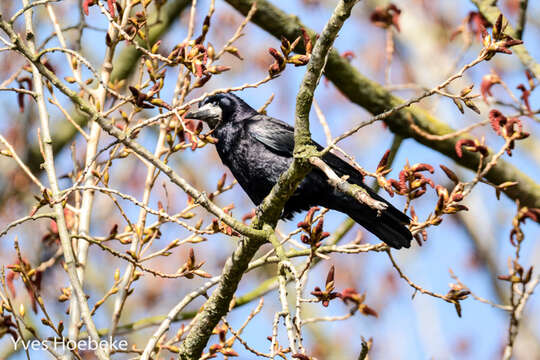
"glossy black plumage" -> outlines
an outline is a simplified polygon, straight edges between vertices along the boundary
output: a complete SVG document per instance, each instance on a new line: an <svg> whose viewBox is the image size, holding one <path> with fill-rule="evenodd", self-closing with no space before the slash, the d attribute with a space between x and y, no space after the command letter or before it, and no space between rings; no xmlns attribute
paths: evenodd
<svg viewBox="0 0 540 360"><path fill-rule="evenodd" d="M259 113L234 94L219 94L207 98L199 104L199 110L190 111L185 117L205 121L214 130L213 136L218 139L216 147L221 160L231 171L238 182L254 203L258 206L270 191L280 176L291 165L294 145L293 127L284 122ZM406 225L411 221L408 217L370 189L363 182L362 175L353 167L345 161L331 153L327 153L322 159L340 176L349 175L348 181L364 188L375 199L386 203L389 206L378 215L377 211L340 192L329 185L325 174L317 168L313 169L301 183L293 195L285 205L282 218L290 219L294 213L309 209L314 206L322 206L345 213L365 228L390 246L397 249L410 246L412 236ZM318 148L323 148L315 143Z"/></svg>

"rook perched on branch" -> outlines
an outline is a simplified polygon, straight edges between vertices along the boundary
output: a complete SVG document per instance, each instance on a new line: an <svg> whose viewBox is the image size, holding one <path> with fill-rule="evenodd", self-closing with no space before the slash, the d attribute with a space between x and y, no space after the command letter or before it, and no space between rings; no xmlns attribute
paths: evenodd
<svg viewBox="0 0 540 360"><path fill-rule="evenodd" d="M185 117L204 121L214 130L213 135L218 139L217 150L223 163L228 166L244 190L255 204L259 205L278 180L280 176L290 165L293 159L294 139L294 129L286 123L268 116L260 114L237 96L229 93L210 96L201 102L198 110L190 111ZM359 196L351 197L330 184L325 173L318 168L314 169L301 183L296 191L286 204L281 217L289 220L294 213L306 210L313 206L319 205L345 213L390 246L396 248L409 247L412 236L406 225L411 221L408 217L375 193L363 183L363 176L353 167L343 160L331 153L326 153L321 159L340 177L347 176L350 183L358 187L356 192L362 192L385 206L374 206L370 203L358 201ZM315 143L319 151L324 148Z"/></svg>

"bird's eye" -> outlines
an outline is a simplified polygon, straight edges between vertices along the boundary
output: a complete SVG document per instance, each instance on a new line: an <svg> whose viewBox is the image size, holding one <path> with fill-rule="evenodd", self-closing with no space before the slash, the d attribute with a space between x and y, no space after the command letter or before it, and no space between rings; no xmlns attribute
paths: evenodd
<svg viewBox="0 0 540 360"><path fill-rule="evenodd" d="M229 107L231 104L231 100L225 97L224 97L219 100L220 105L219 103L220 106L221 104L221 107Z"/></svg>

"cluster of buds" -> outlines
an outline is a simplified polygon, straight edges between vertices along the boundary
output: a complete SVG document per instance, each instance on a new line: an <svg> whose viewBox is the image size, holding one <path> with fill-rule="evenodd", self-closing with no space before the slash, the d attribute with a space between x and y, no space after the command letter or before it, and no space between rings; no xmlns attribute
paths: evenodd
<svg viewBox="0 0 540 360"><path fill-rule="evenodd" d="M460 284L450 284L450 288L449 292L445 295L445 299L449 302L453 303L455 307L458 317L461 317L462 314L460 301L465 300L471 292Z"/></svg>
<svg viewBox="0 0 540 360"><path fill-rule="evenodd" d="M29 216L34 216L37 212L40 209L44 206L52 206L52 202L50 190L46 189L42 189L41 197L36 195L33 195L34 199L38 201L38 203L34 206L30 212Z"/></svg>
<svg viewBox="0 0 540 360"><path fill-rule="evenodd" d="M319 302L321 302L324 307L328 306L330 301L338 297L339 297L339 293L335 292L334 281L334 277L335 269L333 265L328 272L324 291L323 289L322 291L318 286L313 289L315 290L311 292L311 295L315 296Z"/></svg>
<svg viewBox="0 0 540 360"><path fill-rule="evenodd" d="M89 7L98 4L98 0L84 0L82 4L83 11L86 16L90 15L89 14ZM119 6L116 2L116 0L107 0L108 8L109 12L113 18L115 15L115 6Z"/></svg>
<svg viewBox="0 0 540 360"><path fill-rule="evenodd" d="M506 150L508 155L511 156L512 154L512 150L515 146L515 140L519 140L527 138L530 134L526 132L523 132L523 127L521 121L516 117L507 118L499 110L494 109L489 112L489 119L492 127L495 132L506 140L510 142Z"/></svg>
<svg viewBox="0 0 540 360"><path fill-rule="evenodd" d="M31 301L33 311L37 314L37 307L38 295L34 293L41 289L42 272L34 269L27 260L21 258L16 260L16 262L12 265L8 265L7 267L10 271L6 277L6 284L13 297L17 296L14 284L15 279L20 276L25 286L25 288Z"/></svg>
<svg viewBox="0 0 540 360"><path fill-rule="evenodd" d="M223 355L225 358L230 357L238 357L239 355L232 347L235 337L231 337L231 339L227 341L226 336L229 328L225 325L216 327L213 331L213 335L218 335L219 343L214 344L209 347L209 351L200 358L203 359L207 359L216 358L218 353Z"/></svg>
<svg viewBox="0 0 540 360"><path fill-rule="evenodd" d="M510 273L507 275L500 275L496 277L500 280L507 281L513 283L520 283L524 285L528 283L531 280L533 271L533 266L529 267L530 268L526 271L516 260L512 260L510 267Z"/></svg>
<svg viewBox="0 0 540 360"><path fill-rule="evenodd" d="M281 38L281 53L274 48L269 48L269 53L274 59L274 63L272 63L268 69L269 74L272 78L278 75L285 69L287 63L293 64L296 66L305 66L309 61L313 47L311 38L305 29L301 28L302 36L298 36L292 43L284 37ZM305 51L304 55L299 54L295 55L291 55L298 44L301 38L303 38Z"/></svg>
<svg viewBox="0 0 540 360"><path fill-rule="evenodd" d="M517 213L512 222L513 227L510 233L510 242L515 246L520 243L521 243L524 238L523 230L522 232L521 226L528 218L540 224L540 208L530 208L525 206L520 208Z"/></svg>
<svg viewBox="0 0 540 360"><path fill-rule="evenodd" d="M148 228L144 228L141 234L142 239L141 240L141 244L145 244L156 239L160 239L162 234L159 228L160 227L146 227Z"/></svg>
<svg viewBox="0 0 540 360"><path fill-rule="evenodd" d="M388 167L388 161L390 153L390 150L387 150L381 159L377 167L375 174L378 185L381 187L392 197L394 196L394 192L392 188L391 182L384 177L393 170Z"/></svg>
<svg viewBox="0 0 540 360"><path fill-rule="evenodd" d="M464 149L470 152L479 152L483 157L487 156L489 152L487 147L484 143L483 137L481 141L477 139L461 139L456 142L455 147L456 154L460 159L463 155L463 149Z"/></svg>
<svg viewBox="0 0 540 360"><path fill-rule="evenodd" d="M327 232L323 232L324 219L321 217L315 226L313 226L315 222L314 216L315 212L319 210L319 207L312 207L307 213L305 219L297 224L297 227L302 229L302 231L306 233L301 235L301 241L304 243L316 248L320 246L322 241L331 234Z"/></svg>
<svg viewBox="0 0 540 360"><path fill-rule="evenodd" d="M325 289L322 291L319 287L315 287L311 294L316 297L319 302L321 302L324 307L328 306L330 301L336 298L340 298L348 306L350 302L356 306L351 311L351 315L358 311L364 315L378 317L378 313L373 309L364 303L366 295L364 294L359 294L354 288L346 288L340 293L335 291L334 283L335 267L331 266L326 279Z"/></svg>
<svg viewBox="0 0 540 360"><path fill-rule="evenodd" d="M481 27L482 36L483 48L482 52L485 57L485 60L489 60L497 53L513 54L509 48L513 46L519 45L523 43L523 41L518 39L514 39L508 35L504 33L505 29L508 24L506 21L504 21L502 13L500 13L493 27L492 32L490 36L485 27Z"/></svg>
<svg viewBox="0 0 540 360"><path fill-rule="evenodd" d="M291 351L290 347L286 347L286 348L279 344L279 342L277 338L276 337L273 348L273 353L277 356L275 357L280 357L283 359L287 359L286 354L290 353ZM303 354L295 354L291 356L293 357L292 358L302 359L302 357L297 357L300 356L305 356L303 357L307 356ZM271 336L267 336L267 340L271 342L272 342L273 338ZM310 359L309 356L308 359Z"/></svg>
<svg viewBox="0 0 540 360"><path fill-rule="evenodd" d="M439 197L435 208L435 213L438 217L443 214L453 214L459 211L468 211L468 208L464 205L456 203L463 200L463 195L461 191L456 187L450 195L446 188L438 184L435 188L438 196Z"/></svg>
<svg viewBox="0 0 540 360"><path fill-rule="evenodd" d="M470 94L475 84L473 84L461 90L459 97L451 97L454 103L462 114L464 114L464 109L463 104L478 114L480 114L480 110L472 100L476 98L481 95L475 94Z"/></svg>
<svg viewBox="0 0 540 360"><path fill-rule="evenodd" d="M352 311L360 311L364 315L369 316L373 316L378 317L378 313L373 309L364 303L366 297L365 293L359 294L355 289L351 288L345 288L338 296L344 303L348 305L350 301L352 303L356 306Z"/></svg>
<svg viewBox="0 0 540 360"><path fill-rule="evenodd" d="M407 195L409 200L411 200L421 197L427 190L427 184L433 188L434 188L434 184L432 180L426 177L422 173L423 171L427 171L433 175L434 170L432 166L428 164L421 163L410 166L408 162L399 174L399 181L392 179L388 180L389 184L393 187L398 194L403 195Z"/></svg>
<svg viewBox="0 0 540 360"><path fill-rule="evenodd" d="M386 29L393 27L399 32L400 31L399 20L400 15L401 11L395 4L391 3L384 7L378 7L374 10L370 16L370 21L376 26Z"/></svg>
<svg viewBox="0 0 540 360"><path fill-rule="evenodd" d="M168 59L176 63L181 63L188 69L198 78L202 78L206 71L206 65L209 57L207 49L201 44L197 44L193 41L188 44L184 43L177 45L168 56Z"/></svg>
<svg viewBox="0 0 540 360"><path fill-rule="evenodd" d="M0 339L6 334L10 334L14 342L18 340L19 336L17 330L17 326L14 321L11 315L4 314L4 311L13 312L9 305L1 301L0 304Z"/></svg>
<svg viewBox="0 0 540 360"><path fill-rule="evenodd" d="M211 230L216 233L220 232L229 236L239 236L239 233L235 231L232 227L222 222L221 222L217 219L213 219L211 225ZM232 204L222 209L226 212L224 213L229 213L229 211L235 206Z"/></svg>
<svg viewBox="0 0 540 360"><path fill-rule="evenodd" d="M129 86L129 89L132 94L133 98L133 102L138 108L145 109L152 108L155 106L162 107L168 110L173 109L169 105L159 98L154 97L161 89L163 85L162 79L156 82L150 90L149 92L145 93L133 86ZM164 77L164 71L162 75Z"/></svg>
<svg viewBox="0 0 540 360"><path fill-rule="evenodd" d="M206 47L202 44L206 34L204 30L206 28L203 24L203 34L196 39L186 43L178 44L167 57L173 64L182 64L199 79L191 86L194 88L198 88L204 86L210 79L212 75L220 74L231 69L229 66L219 65L208 65L208 63L214 61L216 55L214 47L209 43ZM241 59L243 59L237 48L230 46L225 49L225 51Z"/></svg>
<svg viewBox="0 0 540 360"><path fill-rule="evenodd" d="M205 262L196 263L196 261L193 248L190 248L187 262L178 270L178 274L190 279L194 278L195 275L205 278L211 278L211 275L201 269L201 268Z"/></svg>
<svg viewBox="0 0 540 360"><path fill-rule="evenodd" d="M57 300L61 303L62 303L70 299L71 297L71 289L69 288L61 288L61 293L58 298Z"/></svg>
<svg viewBox="0 0 540 360"><path fill-rule="evenodd" d="M143 27L147 24L147 18L145 13L141 11L134 13L134 16L128 18L128 22L124 29L125 34L127 34L129 38L125 39L124 34L118 34L118 41L127 40L125 41L132 42L138 35L142 40L146 40L146 35ZM111 38L107 32L106 39L106 46L112 46ZM121 16L122 10L120 7L118 7L120 15Z"/></svg>
<svg viewBox="0 0 540 360"><path fill-rule="evenodd" d="M166 140L173 153L174 152L188 148L189 148L193 151L199 147L203 147L206 142L215 143L216 140L211 136L202 134L203 127L203 123L199 121L187 120L184 118L182 125L174 127L171 126L167 131L168 131ZM175 138L174 133L179 142L175 145Z"/></svg>

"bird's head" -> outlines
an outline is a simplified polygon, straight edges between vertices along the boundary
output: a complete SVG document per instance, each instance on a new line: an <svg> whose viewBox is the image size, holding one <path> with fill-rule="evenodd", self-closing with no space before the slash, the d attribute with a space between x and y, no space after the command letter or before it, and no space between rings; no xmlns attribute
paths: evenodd
<svg viewBox="0 0 540 360"><path fill-rule="evenodd" d="M240 121L257 113L257 112L237 96L231 93L222 93L209 96L199 102L198 109L193 109L188 112L185 117L191 119L200 120L207 123L210 128L213 129L219 125L222 124L235 121Z"/></svg>

